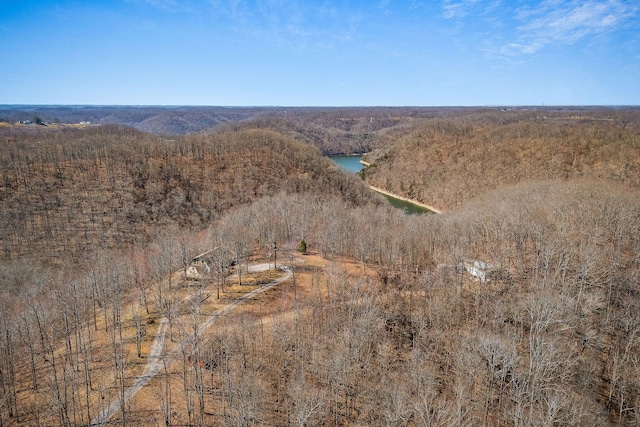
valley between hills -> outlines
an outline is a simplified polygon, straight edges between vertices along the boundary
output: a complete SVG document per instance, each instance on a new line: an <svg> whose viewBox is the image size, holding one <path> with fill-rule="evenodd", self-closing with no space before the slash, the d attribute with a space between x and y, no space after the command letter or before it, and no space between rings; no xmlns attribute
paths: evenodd
<svg viewBox="0 0 640 427"><path fill-rule="evenodd" d="M273 425L562 426L637 425L640 415L640 109L631 107L431 108L289 108L1 106L0 123L0 426L172 425L269 426ZM441 210L441 215L408 216L391 207L369 185ZM346 173L325 156L333 154L361 154L368 165L359 175Z"/></svg>

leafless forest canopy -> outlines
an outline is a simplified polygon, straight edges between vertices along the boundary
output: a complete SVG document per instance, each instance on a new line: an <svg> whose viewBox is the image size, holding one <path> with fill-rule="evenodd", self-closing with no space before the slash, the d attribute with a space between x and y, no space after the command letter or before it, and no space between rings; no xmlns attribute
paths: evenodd
<svg viewBox="0 0 640 427"><path fill-rule="evenodd" d="M171 139L157 137L128 128L109 125L93 128L20 135L16 144L5 145L0 153L2 164L0 197L2 201L3 215L0 223L2 247L6 258L33 257L49 260L69 253L76 259L96 245L105 249L121 248L132 243L147 243L157 229L171 225L202 229L232 207L246 204L263 196L282 192L315 194L332 193L358 205L375 198L355 177L344 174L327 159L320 156L314 147L294 141L268 130L253 129L215 133L207 136L198 135L176 136Z"/></svg>
<svg viewBox="0 0 640 427"><path fill-rule="evenodd" d="M372 166L366 170L366 180L374 185L445 210L459 207L471 198L506 185L534 180L584 178L611 180L624 183L632 187L640 187L640 145L637 119L626 116L593 116L573 113L538 115L533 118L516 117L499 121L500 114L493 120L478 120L473 117L462 119L438 119L424 122L394 141L365 156Z"/></svg>
<svg viewBox="0 0 640 427"><path fill-rule="evenodd" d="M324 425L465 426L639 425L640 416L640 112L636 109L404 109L248 109L214 128L186 134L150 133L115 124L84 127L6 124L0 130L0 425L82 426L95 422L116 425ZM404 216L366 188L366 182L445 209L444 215ZM287 280L220 316L233 302L286 272L248 272L247 265L275 262L293 269ZM342 172L321 154L366 152L371 165L361 178ZM212 247L210 271L196 280L184 280L190 260ZM149 381L130 399L127 391L146 374ZM471 275L467 265L481 266L483 275ZM166 337L160 354L153 353L160 337ZM110 115L127 115L114 107Z"/></svg>

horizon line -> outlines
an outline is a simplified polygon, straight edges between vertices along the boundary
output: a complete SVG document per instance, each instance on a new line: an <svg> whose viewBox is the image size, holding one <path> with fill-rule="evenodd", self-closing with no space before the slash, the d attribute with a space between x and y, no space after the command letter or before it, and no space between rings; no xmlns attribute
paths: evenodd
<svg viewBox="0 0 640 427"><path fill-rule="evenodd" d="M569 108L573 107L590 108L635 108L640 107L640 104L493 104L471 105L382 105L384 104L376 105L231 105L197 104L44 104L17 104L0 104L0 109L7 109L11 107L97 107L120 108L128 107L133 108L149 107L158 108L267 108L377 108Z"/></svg>

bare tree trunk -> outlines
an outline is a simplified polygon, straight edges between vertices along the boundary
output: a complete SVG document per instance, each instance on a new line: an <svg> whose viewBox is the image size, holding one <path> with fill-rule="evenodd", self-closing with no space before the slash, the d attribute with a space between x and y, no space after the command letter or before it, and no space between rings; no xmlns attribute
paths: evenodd
<svg viewBox="0 0 640 427"><path fill-rule="evenodd" d="M172 400L171 389L170 374L168 370L167 365L166 355L164 354L162 355L163 371L163 377L160 383L159 399L165 427L171 426L172 414Z"/></svg>
<svg viewBox="0 0 640 427"><path fill-rule="evenodd" d="M2 390L4 403L3 404L7 409L9 418L16 417L16 422L20 422L19 412L17 407L15 369L15 360L14 347L11 328L3 314L2 321L4 331L3 336L1 359L0 364L0 381L2 385ZM31 344L30 352L32 371L32 380L37 387L37 381L35 375L35 371L33 368L34 358L33 347ZM0 414L0 423L2 423L4 417L3 410Z"/></svg>
<svg viewBox="0 0 640 427"><path fill-rule="evenodd" d="M19 325L18 332L20 337L27 347L29 351L31 380L32 385L31 386L34 391L38 390L37 374L36 373L35 356L36 354L29 324L29 321L23 313L19 320L18 327Z"/></svg>
<svg viewBox="0 0 640 427"><path fill-rule="evenodd" d="M142 342L146 333L146 329L138 312L137 309L133 308L132 311L133 320L136 331L135 333L136 337L136 343L137 357L140 358L142 357L141 352Z"/></svg>
<svg viewBox="0 0 640 427"><path fill-rule="evenodd" d="M87 328L87 339L81 332L81 346L83 357L84 378L85 386L85 399L87 419L91 421L91 400L92 382L91 371L92 367L91 363L92 345L91 333L90 328Z"/></svg>

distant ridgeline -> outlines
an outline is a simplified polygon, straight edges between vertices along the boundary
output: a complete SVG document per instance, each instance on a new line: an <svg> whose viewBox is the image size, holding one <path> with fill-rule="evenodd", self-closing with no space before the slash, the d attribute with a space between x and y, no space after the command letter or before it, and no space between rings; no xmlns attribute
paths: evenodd
<svg viewBox="0 0 640 427"><path fill-rule="evenodd" d="M532 120L545 115L561 114L566 117L609 118L601 115L613 112L621 114L617 109L596 110L587 107L577 108L523 108L503 109L491 107L342 107L338 108L324 107L233 107L147 106L22 106L0 105L0 122L32 121L36 117L49 124L117 124L160 135L196 133L217 128L237 129L242 128L264 128L274 130L296 139L314 144L325 154L362 154L395 141L425 120L442 119L461 119L484 123L506 123L515 120Z"/></svg>

